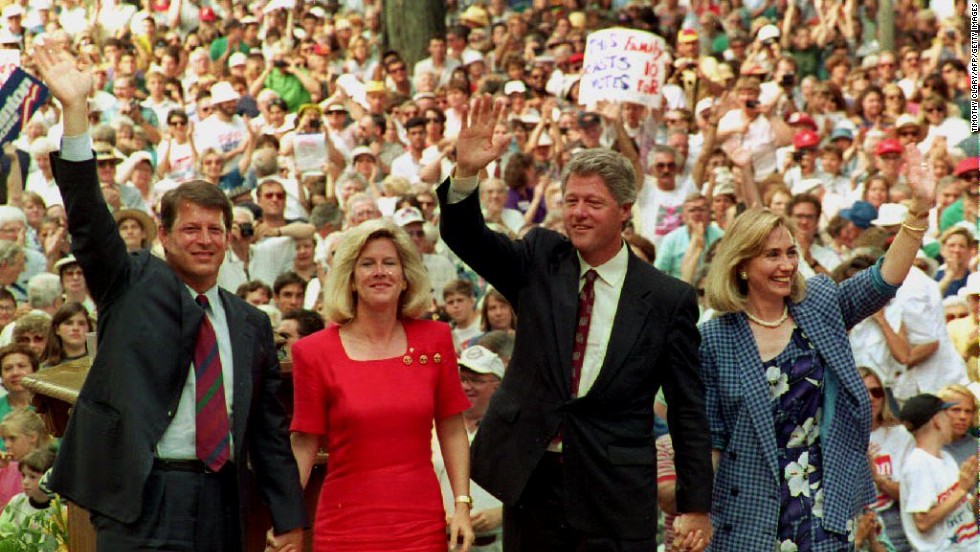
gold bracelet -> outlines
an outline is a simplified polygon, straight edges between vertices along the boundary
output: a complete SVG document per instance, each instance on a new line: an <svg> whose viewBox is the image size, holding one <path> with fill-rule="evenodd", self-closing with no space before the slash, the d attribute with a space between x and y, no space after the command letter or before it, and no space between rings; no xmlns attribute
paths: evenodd
<svg viewBox="0 0 980 552"><path fill-rule="evenodd" d="M914 232L918 232L925 233L928 228L926 227L918 227L912 226L906 222L901 223L901 227L909 231Z"/></svg>

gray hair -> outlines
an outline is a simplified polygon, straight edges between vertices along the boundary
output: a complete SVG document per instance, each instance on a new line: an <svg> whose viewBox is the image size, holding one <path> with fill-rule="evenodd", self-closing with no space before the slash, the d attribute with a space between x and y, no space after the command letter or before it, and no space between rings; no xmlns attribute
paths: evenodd
<svg viewBox="0 0 980 552"><path fill-rule="evenodd" d="M241 215L245 216L248 220L248 222L254 224L255 222L255 216L252 210L246 207L238 205L233 207L233 215Z"/></svg>
<svg viewBox="0 0 980 552"><path fill-rule="evenodd" d="M55 274L44 272L35 275L29 280L27 288L28 302L34 308L52 307L60 297L62 292L60 277Z"/></svg>
<svg viewBox="0 0 980 552"><path fill-rule="evenodd" d="M13 241L7 240L0 240L0 266L10 264L18 258L24 252L23 247Z"/></svg>
<svg viewBox="0 0 980 552"><path fill-rule="evenodd" d="M675 163L680 163L679 153L674 148L664 145L655 145L649 150L647 157L647 167L653 167L657 155L669 155L673 158Z"/></svg>
<svg viewBox="0 0 980 552"><path fill-rule="evenodd" d="M261 179L267 176L278 175L279 165L276 151L268 149L261 149L254 152L252 158L252 165L257 179Z"/></svg>
<svg viewBox="0 0 980 552"><path fill-rule="evenodd" d="M584 150L573 155L566 166L562 176L561 189L564 194L568 180L571 175L582 176L596 175L601 178L618 204L622 205L635 202L637 196L635 172L631 163L622 155L614 151L602 148L594 148Z"/></svg>
<svg viewBox="0 0 980 552"><path fill-rule="evenodd" d="M0 205L0 226L9 222L19 222L26 225L27 221L25 213L20 208L10 205Z"/></svg>
<svg viewBox="0 0 980 552"><path fill-rule="evenodd" d="M310 214L309 221L317 230L320 230L328 224L332 224L336 230L341 226L343 219L343 213L337 204L332 202L328 202L315 206Z"/></svg>

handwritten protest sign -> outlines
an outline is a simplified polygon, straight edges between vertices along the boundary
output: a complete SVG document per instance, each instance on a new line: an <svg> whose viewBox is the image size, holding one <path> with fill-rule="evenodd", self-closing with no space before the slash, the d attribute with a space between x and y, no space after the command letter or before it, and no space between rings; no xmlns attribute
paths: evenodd
<svg viewBox="0 0 980 552"><path fill-rule="evenodd" d="M319 133L315 134L294 134L293 139L295 166L297 172L301 173L309 171L317 171L321 170L326 159L327 151L324 135Z"/></svg>
<svg viewBox="0 0 980 552"><path fill-rule="evenodd" d="M0 89L0 146L17 138L23 127L30 119L33 114L46 100L48 96L48 89L37 80L19 68L15 68L9 77Z"/></svg>
<svg viewBox="0 0 980 552"><path fill-rule="evenodd" d="M580 82L579 104L592 104L600 100L625 101L640 103L654 108L659 107L662 99L666 68L669 57L664 39L652 33L622 28L611 28L588 34L584 61L583 76Z"/></svg>

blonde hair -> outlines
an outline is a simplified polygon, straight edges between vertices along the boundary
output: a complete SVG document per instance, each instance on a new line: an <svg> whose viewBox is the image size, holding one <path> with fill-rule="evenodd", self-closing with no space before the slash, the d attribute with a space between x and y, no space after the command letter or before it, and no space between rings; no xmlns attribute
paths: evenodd
<svg viewBox="0 0 980 552"><path fill-rule="evenodd" d="M971 427L977 427L980 423L980 401L966 386L959 384L947 384L937 392L937 396L946 401L954 401L958 400L957 394L967 398L967 402L973 405L974 411L974 416L970 423Z"/></svg>
<svg viewBox="0 0 980 552"><path fill-rule="evenodd" d="M398 253L407 287L402 293L399 303L399 317L412 318L422 315L432 305L431 286L420 256L407 233L388 219L377 219L365 222L345 232L335 252L323 293L324 314L327 319L341 325L351 322L355 318L357 298L353 290L355 265L358 258L369 242L378 239L388 239L392 241Z"/></svg>
<svg viewBox="0 0 980 552"><path fill-rule="evenodd" d="M6 435L11 434L15 435L36 436L37 438L36 448L47 448L53 443L53 439L49 432L43 419L39 414L25 407L13 410L6 415L0 423L0 435Z"/></svg>
<svg viewBox="0 0 980 552"><path fill-rule="evenodd" d="M717 252L709 270L706 281L706 299L708 307L723 313L744 311L747 301L747 283L739 277L739 273L750 259L762 254L766 241L773 230L782 227L793 237L792 227L786 218L776 214L766 208L754 207L735 219L720 242ZM805 281L800 272L796 270L791 285L790 300L796 304L805 296Z"/></svg>
<svg viewBox="0 0 980 552"><path fill-rule="evenodd" d="M879 421L881 426L891 426L900 425L900 421L892 410L886 395L882 400L883 402ZM859 366L858 371L861 378L872 376L884 392L885 386L876 371L870 368L863 366Z"/></svg>

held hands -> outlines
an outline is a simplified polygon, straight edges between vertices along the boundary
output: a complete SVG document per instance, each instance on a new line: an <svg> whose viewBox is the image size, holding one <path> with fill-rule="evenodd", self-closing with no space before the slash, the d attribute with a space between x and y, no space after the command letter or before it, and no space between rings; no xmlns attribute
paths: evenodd
<svg viewBox="0 0 980 552"><path fill-rule="evenodd" d="M302 529L296 529L276 536L271 528L267 531L265 552L301 552L303 544L303 533Z"/></svg>
<svg viewBox="0 0 980 552"><path fill-rule="evenodd" d="M712 534L712 528L709 515L705 513L695 513L679 514L674 521L675 538L674 543L674 549L689 552L701 552L707 547L711 540Z"/></svg>
<svg viewBox="0 0 980 552"><path fill-rule="evenodd" d="M456 178L463 178L477 175L484 167L493 160L499 158L507 146L509 140L494 141L493 131L503 112L502 104L494 102L488 93L475 98L468 117L463 117L460 131L457 140L457 161Z"/></svg>

